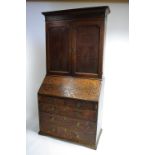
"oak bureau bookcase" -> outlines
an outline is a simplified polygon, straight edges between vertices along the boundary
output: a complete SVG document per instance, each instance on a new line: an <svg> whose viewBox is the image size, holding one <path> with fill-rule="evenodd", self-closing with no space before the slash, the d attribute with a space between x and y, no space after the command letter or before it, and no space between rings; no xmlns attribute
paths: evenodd
<svg viewBox="0 0 155 155"><path fill-rule="evenodd" d="M102 106L101 97L103 92L102 88L104 78L103 77L103 58L104 44L106 20L107 15L110 11L108 6L82 8L49 12L44 12L46 24L46 76L39 90L38 95L39 119L40 129L39 134L46 135L57 138L80 144L96 149L102 129L101 128L101 122Z"/></svg>

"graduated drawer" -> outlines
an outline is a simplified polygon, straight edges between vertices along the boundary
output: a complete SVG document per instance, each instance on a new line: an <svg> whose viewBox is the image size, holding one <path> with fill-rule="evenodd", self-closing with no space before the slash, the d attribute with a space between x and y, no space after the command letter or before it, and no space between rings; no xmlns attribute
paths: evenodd
<svg viewBox="0 0 155 155"><path fill-rule="evenodd" d="M58 115L41 112L40 115L40 131L44 133L49 134L52 136L59 137L57 138L62 138L75 141L76 142L80 142L84 144L91 144L95 142L96 130L96 123L89 121L75 119L73 118L65 117Z"/></svg>
<svg viewBox="0 0 155 155"><path fill-rule="evenodd" d="M88 120L96 122L97 118L97 103L93 102L76 100L68 99L62 99L50 97L43 96L39 96L39 109L41 112L45 112L53 114L63 115L64 116L71 117L79 119Z"/></svg>

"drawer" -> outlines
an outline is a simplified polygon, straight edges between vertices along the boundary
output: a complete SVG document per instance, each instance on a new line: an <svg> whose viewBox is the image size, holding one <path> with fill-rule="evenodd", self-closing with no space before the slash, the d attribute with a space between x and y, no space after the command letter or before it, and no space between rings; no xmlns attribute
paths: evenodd
<svg viewBox="0 0 155 155"><path fill-rule="evenodd" d="M85 120L88 120L96 122L97 120L97 111L91 110L85 110L78 108L73 108L69 106L64 105L66 104L62 105L49 103L44 103L40 102L39 104L39 108L40 112L46 112L48 113L60 115L69 117L74 118Z"/></svg>
<svg viewBox="0 0 155 155"><path fill-rule="evenodd" d="M40 131L42 131L44 133L51 134L49 135L53 136L70 140L75 140L73 141L80 142L86 144L87 144L95 142L96 130L96 123L88 121L80 120L61 116L42 112L41 114L40 112Z"/></svg>
<svg viewBox="0 0 155 155"><path fill-rule="evenodd" d="M38 98L39 102L52 104L56 106L63 106L72 108L77 109L77 108L81 110L92 110L96 111L98 107L98 106L97 102L87 101L79 100L64 98L60 98L50 97L41 95L40 94Z"/></svg>

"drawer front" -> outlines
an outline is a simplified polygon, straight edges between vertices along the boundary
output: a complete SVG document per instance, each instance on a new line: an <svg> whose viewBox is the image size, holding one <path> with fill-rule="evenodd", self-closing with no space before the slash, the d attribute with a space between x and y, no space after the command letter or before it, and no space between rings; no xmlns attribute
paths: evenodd
<svg viewBox="0 0 155 155"><path fill-rule="evenodd" d="M67 99L63 99L49 98L44 97L39 100L39 110L42 112L47 112L52 114L56 114L69 117L85 120L88 120L96 122L97 120L97 110L94 108L98 105L96 103L82 102L74 100Z"/></svg>
<svg viewBox="0 0 155 155"><path fill-rule="evenodd" d="M95 143L96 135L96 123L88 121L80 120L61 116L42 112L41 114L40 112L40 130L45 133L49 134L52 136L75 141L75 142L79 142L85 144L90 144Z"/></svg>
<svg viewBox="0 0 155 155"><path fill-rule="evenodd" d="M92 110L82 110L65 106L60 106L47 103L39 103L39 108L41 112L47 112L52 114L56 114L64 116L71 117L84 120L88 120L96 122L97 118L97 112Z"/></svg>
<svg viewBox="0 0 155 155"><path fill-rule="evenodd" d="M92 110L96 111L98 107L97 104L97 102L85 101L80 100L66 99L68 98L63 99L51 97L43 96L39 95L38 100L40 101L38 102L47 103L51 103L55 105L60 105L64 106L64 105L68 107L74 108L78 108L82 110Z"/></svg>

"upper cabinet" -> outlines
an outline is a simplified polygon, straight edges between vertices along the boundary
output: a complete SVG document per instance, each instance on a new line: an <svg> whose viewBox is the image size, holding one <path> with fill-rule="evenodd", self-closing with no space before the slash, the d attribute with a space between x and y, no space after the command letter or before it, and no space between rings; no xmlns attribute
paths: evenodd
<svg viewBox="0 0 155 155"><path fill-rule="evenodd" d="M104 6L105 7L98 7L79 9L64 10L60 11L50 12L44 12L45 17L46 21L46 45L47 67L47 75L64 75L75 76L95 78L102 78L103 68L102 70L103 60L104 38L105 30L106 16L109 12L109 8Z"/></svg>

